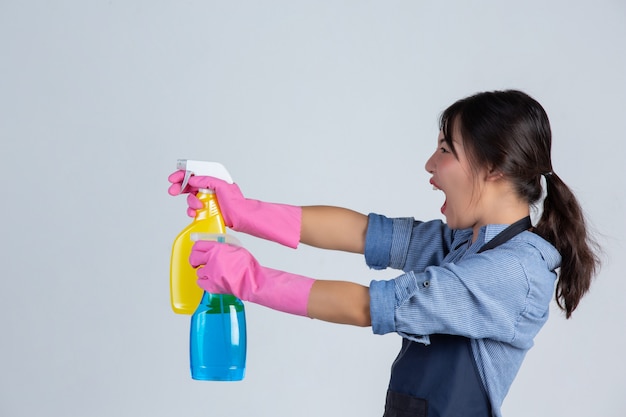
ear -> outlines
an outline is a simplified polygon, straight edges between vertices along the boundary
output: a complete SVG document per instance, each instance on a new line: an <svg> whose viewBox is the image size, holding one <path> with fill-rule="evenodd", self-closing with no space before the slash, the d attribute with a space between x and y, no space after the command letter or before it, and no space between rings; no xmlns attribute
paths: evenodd
<svg viewBox="0 0 626 417"><path fill-rule="evenodd" d="M504 176L504 175L500 170L490 169L487 173L486 177L486 181L496 181L501 180Z"/></svg>

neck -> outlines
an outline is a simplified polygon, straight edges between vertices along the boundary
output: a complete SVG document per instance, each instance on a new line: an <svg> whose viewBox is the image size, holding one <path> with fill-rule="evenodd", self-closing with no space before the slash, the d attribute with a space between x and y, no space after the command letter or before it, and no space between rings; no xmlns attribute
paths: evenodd
<svg viewBox="0 0 626 417"><path fill-rule="evenodd" d="M492 184L491 190L486 192L483 196L484 208L482 216L473 227L473 242L477 239L480 229L487 224L505 224L509 225L525 217L530 215L530 207L528 203L519 199L519 198L506 184Z"/></svg>

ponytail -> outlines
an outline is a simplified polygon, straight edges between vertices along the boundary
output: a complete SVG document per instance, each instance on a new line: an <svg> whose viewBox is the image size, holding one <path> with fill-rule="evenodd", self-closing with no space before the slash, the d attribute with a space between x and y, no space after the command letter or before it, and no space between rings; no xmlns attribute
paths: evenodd
<svg viewBox="0 0 626 417"><path fill-rule="evenodd" d="M543 212L535 228L535 232L555 246L561 255L562 259L555 295L557 304L566 314L566 318L570 318L572 313L577 307L582 297L588 292L593 277L598 269L600 262L596 252L598 246L589 235L582 210L575 196L564 182L555 174L551 172L544 175L546 180L546 197L543 204Z"/></svg>

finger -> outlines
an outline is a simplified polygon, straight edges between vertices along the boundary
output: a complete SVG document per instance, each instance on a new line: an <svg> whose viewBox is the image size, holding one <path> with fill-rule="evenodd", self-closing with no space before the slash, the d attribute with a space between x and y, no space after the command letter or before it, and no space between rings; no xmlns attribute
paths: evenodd
<svg viewBox="0 0 626 417"><path fill-rule="evenodd" d="M235 256L238 257L249 253L245 248L214 240L197 240L192 247L192 252L205 253L210 254L210 256L206 256L204 260L209 260L209 258L213 256L217 257L221 257L221 259L227 259L223 257ZM237 258L231 257L229 258L233 260Z"/></svg>
<svg viewBox="0 0 626 417"><path fill-rule="evenodd" d="M173 196L176 196L180 194L181 188L181 184L179 183L173 183L168 189L168 193Z"/></svg>
<svg viewBox="0 0 626 417"><path fill-rule="evenodd" d="M190 254L189 261L190 265L194 268L196 268L202 265L206 265L207 260L202 256L206 254L198 252L193 252Z"/></svg>
<svg viewBox="0 0 626 417"><path fill-rule="evenodd" d="M214 177L206 176L192 176L189 180L189 184L194 187L199 188L207 188L213 190L220 186L227 184L226 182L220 179Z"/></svg>
<svg viewBox="0 0 626 417"><path fill-rule="evenodd" d="M189 263L195 268L201 265L205 265L211 257L212 251L216 249L214 245L218 242L208 241L198 241L193 244L189 259Z"/></svg>
<svg viewBox="0 0 626 417"><path fill-rule="evenodd" d="M196 274L199 280L207 280L208 278L208 273L207 275L208 269L203 266L202 266L198 268L197 267Z"/></svg>
<svg viewBox="0 0 626 417"><path fill-rule="evenodd" d="M206 251L198 250L192 250L189 256L189 263L190 263L192 267L196 268L201 265L205 265L208 261L208 259L210 255Z"/></svg>
<svg viewBox="0 0 626 417"><path fill-rule="evenodd" d="M199 252L207 252L213 250L218 250L223 244L215 241L213 240L199 240L195 242L194 243L192 247L192 254L194 251Z"/></svg>
<svg viewBox="0 0 626 417"><path fill-rule="evenodd" d="M225 294L229 292L220 284L219 280L212 279L212 272L210 268L202 267L197 269L196 273L198 278L197 284L206 291L215 294Z"/></svg>
<svg viewBox="0 0 626 417"><path fill-rule="evenodd" d="M185 171L183 170L179 170L169 175L168 180L169 182L174 183L179 183L183 181L185 175Z"/></svg>
<svg viewBox="0 0 626 417"><path fill-rule="evenodd" d="M204 204L197 198L195 194L191 193L187 196L187 205L192 209L196 209L194 210L200 209L204 207Z"/></svg>

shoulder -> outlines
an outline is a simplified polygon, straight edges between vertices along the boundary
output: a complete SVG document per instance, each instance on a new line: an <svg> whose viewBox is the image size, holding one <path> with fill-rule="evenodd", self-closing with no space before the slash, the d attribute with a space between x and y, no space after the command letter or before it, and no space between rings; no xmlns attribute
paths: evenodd
<svg viewBox="0 0 626 417"><path fill-rule="evenodd" d="M524 231L505 242L496 248L496 253L502 254L508 250L517 253L517 257L529 260L536 258L543 259L549 269L554 270L560 265L561 260L561 256L553 245L538 235L528 231ZM507 225L491 224L483 227L481 231L481 246L497 236Z"/></svg>
<svg viewBox="0 0 626 417"><path fill-rule="evenodd" d="M526 231L511 239L511 240L502 245L502 249L510 252L525 264L530 263L536 263L540 264L542 268L546 268L551 271L553 271L560 266L561 260L561 256L555 247L550 243L535 233Z"/></svg>
<svg viewBox="0 0 626 417"><path fill-rule="evenodd" d="M452 254L454 266L443 265L459 272L463 272L474 279L482 286L492 286L510 294L514 293L520 296L524 293L529 294L536 291L551 295L556 274L555 270L560 266L560 256L557 250L548 242L536 234L529 232L523 232L493 249L478 253L478 249L483 245L485 241L489 241L502 228L495 226L492 231L488 225L483 236L468 249L461 248L458 252L464 252L464 254Z"/></svg>
<svg viewBox="0 0 626 417"><path fill-rule="evenodd" d="M478 263L486 263L491 265L496 274L506 276L509 285L515 285L520 286L519 290L525 289L528 306L533 306L544 311L549 303L552 296L555 281L557 276L556 269L560 266L561 258L556 248L544 239L534 233L526 231L521 233L494 249L475 255L484 259Z"/></svg>

